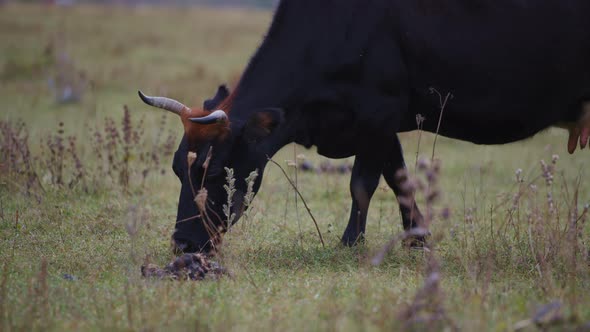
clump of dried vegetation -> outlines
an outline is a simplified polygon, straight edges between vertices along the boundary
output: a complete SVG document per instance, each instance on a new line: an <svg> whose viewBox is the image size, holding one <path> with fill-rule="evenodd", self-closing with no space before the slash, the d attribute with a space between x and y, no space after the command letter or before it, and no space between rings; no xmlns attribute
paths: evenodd
<svg viewBox="0 0 590 332"><path fill-rule="evenodd" d="M529 317L515 323L510 329L517 331L536 326L539 330L558 329L586 331L590 323L582 319L587 303L580 299L579 289L583 287L590 265L589 237L585 227L590 205L580 203L580 177L570 186L558 165L559 155L553 155L550 162L541 160L537 172L532 171L529 178L524 177L522 169L517 169L514 188L498 197L496 205L480 215L477 206L467 208L466 203L463 213L463 225L458 224L448 207L439 207L441 192L438 186L440 174L440 160L431 163L424 159L417 161L417 172L413 177L403 170L398 175L404 194L399 199L400 203L411 207L415 198L422 202L425 209L424 220L418 227L395 236L371 258L372 265L380 265L391 250L399 250L397 245L416 236L429 236L424 250L423 285L416 290L414 297L398 313L397 317L405 330L458 330L462 325L453 320L453 313L446 309L445 293L442 281L446 271L464 270L473 281L478 300L484 306L489 297L494 296L493 279L502 277L511 278L521 274L534 276L537 288L547 296L567 290L561 296L547 303L540 303L532 309Z"/></svg>
<svg viewBox="0 0 590 332"><path fill-rule="evenodd" d="M103 125L96 124L92 126L86 123L86 131L92 135L81 137L66 134L64 123L60 122L57 129L43 137L37 145L31 142L29 131L24 121L0 120L0 175L11 187L28 195L39 197L39 192L58 188L79 189L87 192L101 188L119 188L127 191L137 187L143 187L150 174L163 174L167 170L162 164L162 160L168 160L174 152L176 137L172 132L166 130L166 117L162 116L159 126L155 131L146 132L143 120L133 121L128 107L124 106L120 121L110 116L105 117ZM88 146L92 149L83 149Z"/></svg>

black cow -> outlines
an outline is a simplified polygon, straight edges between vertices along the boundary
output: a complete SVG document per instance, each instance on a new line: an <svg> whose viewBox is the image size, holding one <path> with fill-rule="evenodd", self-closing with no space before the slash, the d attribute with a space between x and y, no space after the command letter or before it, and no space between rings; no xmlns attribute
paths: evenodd
<svg viewBox="0 0 590 332"><path fill-rule="evenodd" d="M441 135L480 144L503 144L530 137L550 126L561 126L570 130L568 149L571 154L579 143L584 149L590 135L590 112L582 109L590 97L590 0L450 0L446 1L422 0L282 0L265 39L251 60L232 94L222 87L215 98L206 102L204 109L191 109L174 100L140 94L145 103L177 113L182 118L185 134L175 155L173 167L182 184L174 240L183 252L207 251L225 230L222 206L228 196L223 188L226 166L234 169L236 178L243 179L253 170L264 170L268 158L288 143L295 142L307 147L316 146L319 153L330 158L356 157L351 180L352 206L350 219L341 241L352 245L364 232L368 206L381 174L397 194L394 173L405 166L397 133L416 129L416 114L424 116L423 130L436 131L441 108L440 97L432 91L455 96L446 106L439 131ZM203 166L210 151L211 158L204 183L208 193L207 216L217 225L208 231L193 198L203 179ZM244 181L237 180L234 209L238 219L243 210ZM415 226L422 217L415 206L413 215L404 208L403 223L406 229ZM188 151L195 151L198 157L189 170ZM259 190L261 176L253 189Z"/></svg>

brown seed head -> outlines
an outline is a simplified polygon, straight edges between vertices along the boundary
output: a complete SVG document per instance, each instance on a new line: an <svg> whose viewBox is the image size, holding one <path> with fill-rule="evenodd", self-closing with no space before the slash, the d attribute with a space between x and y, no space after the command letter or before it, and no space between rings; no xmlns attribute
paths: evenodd
<svg viewBox="0 0 590 332"><path fill-rule="evenodd" d="M188 153L187 157L188 163L189 168L191 168L197 157L197 154L194 152L188 152Z"/></svg>

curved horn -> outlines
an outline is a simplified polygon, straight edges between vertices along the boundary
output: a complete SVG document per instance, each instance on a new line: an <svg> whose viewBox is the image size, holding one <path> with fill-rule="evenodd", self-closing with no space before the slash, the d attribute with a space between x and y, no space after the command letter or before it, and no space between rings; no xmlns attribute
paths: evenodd
<svg viewBox="0 0 590 332"><path fill-rule="evenodd" d="M175 100L169 98L163 97L154 97L148 96L144 94L140 91L138 91L139 96L143 102L151 106L167 110L176 114L180 116L190 108L181 103Z"/></svg>
<svg viewBox="0 0 590 332"><path fill-rule="evenodd" d="M206 116L197 118L189 118L190 121L194 123L205 124L210 124L223 122L227 121L228 118L226 113L222 110L217 110Z"/></svg>

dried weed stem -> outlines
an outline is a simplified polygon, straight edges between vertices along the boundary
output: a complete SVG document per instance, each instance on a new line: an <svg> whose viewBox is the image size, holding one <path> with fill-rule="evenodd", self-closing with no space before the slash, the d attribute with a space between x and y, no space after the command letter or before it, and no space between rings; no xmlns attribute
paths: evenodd
<svg viewBox="0 0 590 332"><path fill-rule="evenodd" d="M311 210L307 204L300 191L298 190L297 186L291 179L285 171L283 167L269 157L267 157L269 161L278 167L291 185L303 203L314 224L323 248L325 248L325 244L320 230L317 222L311 211Z"/></svg>

